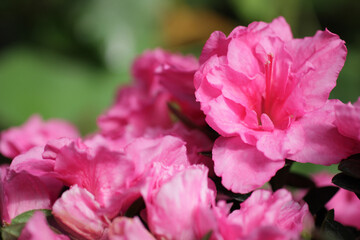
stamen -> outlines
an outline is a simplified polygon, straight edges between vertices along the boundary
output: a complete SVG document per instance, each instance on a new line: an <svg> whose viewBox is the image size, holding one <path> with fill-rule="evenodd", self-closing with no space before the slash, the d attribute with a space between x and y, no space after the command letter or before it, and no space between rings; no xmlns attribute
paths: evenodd
<svg viewBox="0 0 360 240"><path fill-rule="evenodd" d="M270 53L266 56L268 56L268 59L265 64L265 78L266 84L265 101L264 112L268 113L271 101L271 87L272 83L273 67L273 61L274 57L272 53Z"/></svg>

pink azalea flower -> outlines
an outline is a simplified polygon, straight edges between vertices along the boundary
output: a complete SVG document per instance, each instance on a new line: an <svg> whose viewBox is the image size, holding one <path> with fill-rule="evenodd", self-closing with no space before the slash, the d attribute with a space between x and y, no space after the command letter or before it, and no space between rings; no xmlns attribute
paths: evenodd
<svg viewBox="0 0 360 240"><path fill-rule="evenodd" d="M143 135L147 127L156 127L166 129L172 127L172 123L167 103L174 102L181 108L181 112L197 124L204 124L204 116L200 109L200 105L196 101L194 93L193 78L194 74L198 67L198 62L193 56L184 56L170 53L160 49L151 51L147 51L137 58L133 64L132 71L135 82L133 86L126 87L119 90L116 100L113 106L97 119L102 134L116 138L124 135L124 134L136 137Z"/></svg>
<svg viewBox="0 0 360 240"><path fill-rule="evenodd" d="M196 229L196 220L195 216L197 209L202 207L209 208L215 202L215 194L213 188L214 186L209 185L209 180L207 177L207 169L202 166L192 166L175 174L160 184L157 188L153 188L145 189L142 193L145 201L147 214L147 220L150 230L157 238L174 239L200 239L204 236L197 236L198 231Z"/></svg>
<svg viewBox="0 0 360 240"><path fill-rule="evenodd" d="M135 137L143 135L147 127L154 127L169 128L172 124L167 105L169 99L167 95L161 94L154 96L149 95L144 89L135 86L133 87L126 87L119 90L118 95L113 106L102 115L99 117L97 122L101 130L101 134L115 138L121 137L126 134Z"/></svg>
<svg viewBox="0 0 360 240"><path fill-rule="evenodd" d="M187 157L185 144L181 139L171 136L153 138L139 138L127 145L121 152L111 151L103 146L101 141L91 142L92 146L88 146L80 141L74 142L59 149L54 148L56 155L55 172L58 178L71 187L70 191L65 192L61 198L54 203L53 212L58 222L76 236L81 236L86 239L93 239L103 237L111 219L120 214L124 214L128 208L140 195L140 190L148 184L160 183L162 179L167 179L184 167L189 165ZM98 224L102 223L99 228L91 224L93 214ZM82 212L92 214L84 216L76 213L77 209Z"/></svg>
<svg viewBox="0 0 360 240"><path fill-rule="evenodd" d="M127 200L125 191L136 176L134 176L134 163L128 159L125 155L119 152L113 152L101 146L92 148L87 146L79 140L59 149L56 157L54 170L57 176L65 185L70 186L77 184L80 187L85 189L91 193L103 209L109 218L116 216L123 207ZM131 203L133 197L129 196Z"/></svg>
<svg viewBox="0 0 360 240"><path fill-rule="evenodd" d="M326 209L334 209L335 213L334 219L342 224L352 226L360 229L360 202L355 193L348 191L344 189L340 188L336 194L326 205ZM317 186L321 187L325 186L334 185L331 183L332 175L325 172L321 172L313 175L312 177L314 180Z"/></svg>
<svg viewBox="0 0 360 240"><path fill-rule="evenodd" d="M177 88L177 94L189 94L189 89L193 89L192 80L194 74L198 67L198 62L196 58L192 56L185 56L168 52L161 49L147 50L141 55L136 58L132 66L132 73L137 84L142 88L153 94L164 91L164 86L159 81L164 81L174 83L171 87L177 86L184 90L179 92ZM163 75L170 75L170 77L165 79ZM181 82L177 81L182 77Z"/></svg>
<svg viewBox="0 0 360 240"><path fill-rule="evenodd" d="M75 138L79 136L79 134L75 127L68 123L64 121L55 119L43 122L40 116L36 115L30 117L26 123L25 122L23 126L11 128L2 132L0 136L0 153L9 158L13 158L18 155L25 152L31 148L35 146L41 146L46 144L49 140L58 138L63 137Z"/></svg>
<svg viewBox="0 0 360 240"><path fill-rule="evenodd" d="M119 217L114 219L109 228L109 240L131 240L135 239L148 240L155 240L155 239L145 228L138 217L131 218L123 217Z"/></svg>
<svg viewBox="0 0 360 240"><path fill-rule="evenodd" d="M82 239L94 240L95 239L105 239L107 232L106 230L110 221L105 216L101 214L101 206L95 199L94 195L85 189L78 186L79 185L74 185L59 198L54 204L52 212L59 225L71 235L77 238Z"/></svg>
<svg viewBox="0 0 360 240"><path fill-rule="evenodd" d="M335 107L336 122L335 123L338 128L339 132L345 136L355 140L360 143L360 97L354 104L348 103L349 104L338 103Z"/></svg>
<svg viewBox="0 0 360 240"><path fill-rule="evenodd" d="M241 208L231 213L228 217L225 224L236 230L228 232L237 235L237 239L251 239L255 240L266 239L270 240L281 239L299 239L300 234L306 225L305 221L310 221L311 219L307 204L300 204L292 199L291 193L284 189L281 189L273 193L267 190L255 190L250 197L241 204ZM225 234L224 239L230 239Z"/></svg>
<svg viewBox="0 0 360 240"><path fill-rule="evenodd" d="M70 240L70 238L64 235L57 234L51 230L46 221L46 219L43 213L39 211L36 211L26 224L20 235L19 240Z"/></svg>
<svg viewBox="0 0 360 240"><path fill-rule="evenodd" d="M51 197L46 185L37 177L30 174L24 171L17 173L10 170L8 166L1 165L0 170L0 191L1 189L0 201L1 217L2 223L11 223L11 220L18 215L27 211L35 209L51 209L52 204L51 201Z"/></svg>
<svg viewBox="0 0 360 240"><path fill-rule="evenodd" d="M153 95L159 94L159 93L168 95L168 101L174 101L180 106L181 112L191 119L195 124L204 125L204 116L200 109L200 105L196 101L194 93L195 89L193 83L193 79L195 72L198 68L199 64L196 58L192 56L185 56L178 54L173 54L161 49L156 49L151 51L146 51L135 60L133 64L132 71L135 79L139 85L148 91Z"/></svg>
<svg viewBox="0 0 360 240"><path fill-rule="evenodd" d="M268 181L284 163L284 159L287 158L301 162L310 162L330 165L337 162L349 154L349 147L343 142L344 138L338 133L334 124L333 102L326 103L330 92L335 86L337 77L345 61L346 49L343 41L336 35L326 30L317 32L314 36L301 39L294 39L289 26L283 18L279 17L269 24L262 22L255 22L246 27L236 27L227 38L222 32L214 32L206 43L200 58L200 67L194 78L197 99L200 103L208 124L222 136L216 140L213 152L215 173L223 178L224 186L236 192L248 192ZM338 144L338 153L334 156L332 147Z"/></svg>

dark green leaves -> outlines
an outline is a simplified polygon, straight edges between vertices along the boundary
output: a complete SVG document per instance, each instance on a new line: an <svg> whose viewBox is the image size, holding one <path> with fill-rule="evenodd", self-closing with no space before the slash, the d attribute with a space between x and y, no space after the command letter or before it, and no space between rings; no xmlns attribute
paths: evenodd
<svg viewBox="0 0 360 240"><path fill-rule="evenodd" d="M278 170L276 174L270 181L271 186L273 190L274 191L275 191L285 186L288 186L298 188L311 188L316 187L314 183L309 177L302 175L298 173L290 172L290 168L291 168L294 162L290 160L286 160L286 163L284 167Z"/></svg>
<svg viewBox="0 0 360 240"><path fill-rule="evenodd" d="M283 187L286 183L288 174L289 174L293 161L289 160L286 160L286 163L284 167L278 170L276 174L270 181L271 186L273 191L275 191Z"/></svg>
<svg viewBox="0 0 360 240"><path fill-rule="evenodd" d="M350 230L350 228L344 226L338 222L334 220L334 210L329 210L322 224L321 229L321 233L322 239L333 240L349 240L356 239L356 234Z"/></svg>
<svg viewBox="0 0 360 240"><path fill-rule="evenodd" d="M341 162L338 167L338 169L347 175L356 178L360 178L360 154L355 154L357 155L353 155L346 159L342 161Z"/></svg>
<svg viewBox="0 0 360 240"><path fill-rule="evenodd" d="M340 187L353 192L359 195L360 193L360 179L358 178L354 178L343 173L339 173L333 177L332 182L336 185Z"/></svg>
<svg viewBox="0 0 360 240"><path fill-rule="evenodd" d="M343 172L338 174L333 177L332 182L336 185L347 190L354 192L358 197L360 200L360 154L355 154L346 159L342 160L338 167L338 169Z"/></svg>
<svg viewBox="0 0 360 240"><path fill-rule="evenodd" d="M316 214L320 209L324 207L327 202L336 194L339 189L340 188L329 186L326 187L316 188L309 189L311 190L305 195L304 200L309 205L309 209L312 214Z"/></svg>

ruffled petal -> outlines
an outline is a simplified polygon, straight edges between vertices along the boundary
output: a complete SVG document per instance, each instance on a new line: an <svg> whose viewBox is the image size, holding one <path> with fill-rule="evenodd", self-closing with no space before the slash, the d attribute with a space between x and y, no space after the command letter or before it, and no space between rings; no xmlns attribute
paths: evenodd
<svg viewBox="0 0 360 240"><path fill-rule="evenodd" d="M53 207L53 214L62 227L66 230L71 234L81 239L99 239L104 235L104 230L108 225L105 219L99 215L100 208L100 204L96 202L93 195L85 189L81 188L77 185L73 185L71 189L63 193L62 197L56 201Z"/></svg>
<svg viewBox="0 0 360 240"><path fill-rule="evenodd" d="M228 189L234 192L243 193L249 192L261 186L265 183L270 180L271 177L275 175L276 171L284 166L285 162L284 160L277 161L273 161L264 156L265 155L254 146L245 143L238 137L227 138L219 137L216 141L213 149L214 169L216 174L222 178L222 184Z"/></svg>
<svg viewBox="0 0 360 240"><path fill-rule="evenodd" d="M293 155L289 156L289 158L296 161L305 163L306 162L317 164L328 165L338 163L343 159L355 153L354 151L355 147L355 141L344 136L339 133L336 126L334 125L335 117L334 105L339 101L336 100L329 100L325 106L317 111L308 114L297 121L297 124L303 128L305 135L304 147L298 152ZM296 125L292 126L296 128Z"/></svg>

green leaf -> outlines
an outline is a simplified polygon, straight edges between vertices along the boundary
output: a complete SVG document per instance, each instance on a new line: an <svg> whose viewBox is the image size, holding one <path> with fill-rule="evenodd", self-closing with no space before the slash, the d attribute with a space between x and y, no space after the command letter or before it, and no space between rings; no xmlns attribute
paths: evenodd
<svg viewBox="0 0 360 240"><path fill-rule="evenodd" d="M315 215L320 209L324 207L327 202L336 194L339 189L339 188L331 186L326 186L328 187L315 188L311 189L306 195L303 199L304 199L304 201L308 203L310 212Z"/></svg>
<svg viewBox="0 0 360 240"><path fill-rule="evenodd" d="M20 235L22 230L26 224L27 223L19 223L21 224L16 224L7 226L2 228L1 231L1 236L3 240L16 240Z"/></svg>
<svg viewBox="0 0 360 240"><path fill-rule="evenodd" d="M20 235L22 230L25 226L28 220L32 217L36 210L37 211L42 211L45 215L46 217L51 216L51 210L43 209L39 209L35 210L31 210L23 213L17 216L13 219L12 220L10 225L7 225L1 228L1 235L3 240L12 240L17 239Z"/></svg>
<svg viewBox="0 0 360 240"><path fill-rule="evenodd" d="M328 212L322 224L321 229L321 235L325 238L323 239L334 240L349 240L356 239L356 237L354 233L349 229L338 222L334 220L334 211L333 209L329 211Z"/></svg>
<svg viewBox="0 0 360 240"><path fill-rule="evenodd" d="M15 224L26 223L33 215L36 211L40 211L44 213L46 217L51 216L51 210L45 209L34 209L36 210L32 210L22 213L14 218L11 222L11 225Z"/></svg>
<svg viewBox="0 0 360 240"><path fill-rule="evenodd" d="M298 188L311 188L315 187L315 183L309 178L303 175L298 173L294 173L290 172L287 177L286 181L286 185Z"/></svg>
<svg viewBox="0 0 360 240"><path fill-rule="evenodd" d="M341 162L337 168L345 174L352 177L359 178L360 178L360 154L355 154L357 155L353 155L346 159L341 161Z"/></svg>
<svg viewBox="0 0 360 240"><path fill-rule="evenodd" d="M288 160L286 160L286 163L284 167L278 170L275 176L271 178L270 183L273 191L275 191L283 187L285 184L287 180L287 177L288 175L293 162L294 161Z"/></svg>
<svg viewBox="0 0 360 240"><path fill-rule="evenodd" d="M338 186L345 189L353 192L357 194L358 196L360 193L360 179L349 176L343 173L339 173L333 177L332 182L333 183Z"/></svg>
<svg viewBox="0 0 360 240"><path fill-rule="evenodd" d="M212 234L212 231L210 231L204 235L201 240L209 240Z"/></svg>

